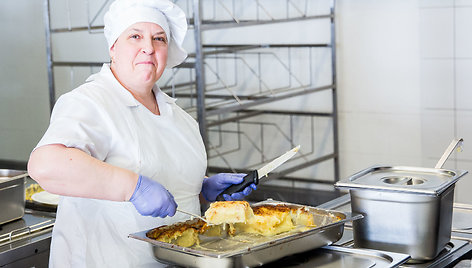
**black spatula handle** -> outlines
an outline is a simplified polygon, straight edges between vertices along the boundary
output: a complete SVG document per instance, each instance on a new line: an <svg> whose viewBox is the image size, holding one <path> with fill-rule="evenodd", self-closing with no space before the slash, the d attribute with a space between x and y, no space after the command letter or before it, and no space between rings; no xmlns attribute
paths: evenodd
<svg viewBox="0 0 472 268"><path fill-rule="evenodd" d="M244 177L242 182L239 184L234 184L229 187L225 190L219 195L217 196L216 200L219 201L224 201L223 195L226 194L230 195L234 193L240 192L253 183L257 185L259 181L257 169L249 173Z"/></svg>

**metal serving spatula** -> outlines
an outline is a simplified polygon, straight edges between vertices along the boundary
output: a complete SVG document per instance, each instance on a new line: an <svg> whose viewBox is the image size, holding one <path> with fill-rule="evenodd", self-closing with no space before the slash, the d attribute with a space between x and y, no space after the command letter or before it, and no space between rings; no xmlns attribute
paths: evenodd
<svg viewBox="0 0 472 268"><path fill-rule="evenodd" d="M182 210L178 208L177 207L176 211L181 213L186 214L199 219L205 221L203 222L207 222L208 223L206 219L199 215L185 211Z"/></svg>

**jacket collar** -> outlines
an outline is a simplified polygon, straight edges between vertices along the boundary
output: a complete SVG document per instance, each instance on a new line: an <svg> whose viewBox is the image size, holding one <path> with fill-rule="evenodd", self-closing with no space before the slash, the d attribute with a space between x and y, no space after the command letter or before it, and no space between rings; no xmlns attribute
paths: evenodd
<svg viewBox="0 0 472 268"><path fill-rule="evenodd" d="M110 89L116 94L123 104L127 106L132 107L142 105L140 102L136 100L130 92L120 84L113 74L108 63L104 63L99 73L96 73L88 77L86 81L87 82L95 81L104 83L105 87ZM165 93L161 91L157 85L154 85L152 89L159 104L161 101L166 103L173 104L176 102L176 99L169 96Z"/></svg>

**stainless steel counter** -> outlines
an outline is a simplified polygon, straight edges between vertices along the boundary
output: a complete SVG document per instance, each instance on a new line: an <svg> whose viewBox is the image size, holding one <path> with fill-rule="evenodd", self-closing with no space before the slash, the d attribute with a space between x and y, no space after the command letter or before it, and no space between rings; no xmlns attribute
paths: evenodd
<svg viewBox="0 0 472 268"><path fill-rule="evenodd" d="M436 259L428 262L418 263L407 263L409 256L405 254L368 249L358 248L354 247L353 239L352 224L346 224L343 235L340 240L333 245L313 250L290 256L265 264L260 267L295 267L299 268L306 267L338 268L351 267L367 268L373 267L377 268L382 267L423 268L425 267L434 268L442 268L446 267L463 268L470 267L465 265L469 264L472 257L472 205L454 204L453 215L453 226L452 239ZM326 209L347 212L351 211L349 194L335 196L328 201L316 207ZM281 201L287 201L295 197L300 204L312 205L313 196L317 194L308 190L304 192L297 192L297 195L283 195L279 194L278 198L271 195L272 191L259 193L265 198L272 198Z"/></svg>
<svg viewBox="0 0 472 268"><path fill-rule="evenodd" d="M20 219L0 226L0 267L48 267L49 251L50 246L52 229L55 221L55 214L26 210L24 217Z"/></svg>
<svg viewBox="0 0 472 268"><path fill-rule="evenodd" d="M472 258L472 205L454 203L453 208L453 217L451 239L450 243L446 247L434 260L428 262L411 264L404 264L399 267L453 267L462 260L466 259L468 260ZM325 209L329 209L347 212L351 212L350 201L350 194L345 195L323 204L317 207ZM343 247L352 248L353 246L353 241L352 226L346 226L344 236L335 244Z"/></svg>
<svg viewBox="0 0 472 268"><path fill-rule="evenodd" d="M461 263L469 263L472 256L472 205L460 204L454 204L453 217L452 238L450 244L434 261L416 264L403 264L405 255L396 253L354 248L352 226L347 224L342 238L332 246L314 250L292 256L265 265L262 267L319 267L332 268L355 267L403 267L407 268L434 267L455 267ZM52 228L55 220L55 214L28 210L22 219L0 226L0 267L47 267ZM319 208L350 212L350 196L347 194L318 206Z"/></svg>

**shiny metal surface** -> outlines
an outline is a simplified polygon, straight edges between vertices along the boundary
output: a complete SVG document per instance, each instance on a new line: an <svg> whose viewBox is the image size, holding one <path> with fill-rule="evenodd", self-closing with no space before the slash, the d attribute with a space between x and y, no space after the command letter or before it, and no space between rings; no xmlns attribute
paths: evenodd
<svg viewBox="0 0 472 268"><path fill-rule="evenodd" d="M353 223L354 231L354 242L356 247L378 249L409 254L414 260L429 260L434 259L450 240L451 236L452 213L455 182L468 172L462 171L413 167L374 166L366 169L337 184L338 187L350 189L351 203L351 211L365 215L364 219Z"/></svg>
<svg viewBox="0 0 472 268"><path fill-rule="evenodd" d="M294 148L288 151L270 162L259 169L257 171L259 179L264 178L262 177L267 177L268 173L271 172L291 158L299 151L300 145L299 145Z"/></svg>
<svg viewBox="0 0 472 268"><path fill-rule="evenodd" d="M187 215L191 216L195 218L197 218L205 222L207 222L206 219L199 215L196 215L196 214L185 211L178 208L177 207L176 211Z"/></svg>
<svg viewBox="0 0 472 268"><path fill-rule="evenodd" d="M456 261L460 259L463 255L472 252L472 244L466 241L452 239L440 253L435 259L425 262L407 262L400 267L409 268L431 268L436 267L440 268L449 267Z"/></svg>
<svg viewBox="0 0 472 268"><path fill-rule="evenodd" d="M25 200L25 177L27 177L26 171L15 170L5 169L0 169L0 225L15 220L22 218L24 214Z"/></svg>
<svg viewBox="0 0 472 268"><path fill-rule="evenodd" d="M288 257L278 261L264 265L260 268L271 267L281 267L288 268L292 267L303 268L311 268L315 267L328 268L338 268L349 267L364 268L373 267L378 268L393 267L397 267L409 259L410 255L367 249L359 249L336 246L326 246L324 247Z"/></svg>
<svg viewBox="0 0 472 268"><path fill-rule="evenodd" d="M463 142L463 139L461 138L457 139L453 139L452 141L443 154L437 163L435 167L437 169L441 169L446 161L454 150L457 148L460 149Z"/></svg>
<svg viewBox="0 0 472 268"><path fill-rule="evenodd" d="M51 238L51 234L55 219L54 213L40 213L27 211L23 218L0 226L0 267L48 267L49 251Z"/></svg>
<svg viewBox="0 0 472 268"><path fill-rule="evenodd" d="M472 205L470 204L456 203L454 205L453 224L452 229L453 227L453 231L463 231L472 234Z"/></svg>
<svg viewBox="0 0 472 268"><path fill-rule="evenodd" d="M464 204L453 204L453 218L451 239L437 257L432 260L428 260L423 262L412 263L410 262L402 265L399 267L410 267L421 268L425 267L432 268L437 268L452 267L462 259L472 259L472 232L467 227L472 221L472 205ZM318 206L319 208L350 212L351 211L350 196L351 195L347 194ZM354 243L353 238L353 231L351 227L346 224L343 237L333 245L336 245L346 247L353 247Z"/></svg>
<svg viewBox="0 0 472 268"><path fill-rule="evenodd" d="M328 268L345 267L396 267L406 262L410 257L409 255L405 254L389 252L377 250L373 250L350 248L335 246L326 246L317 251L318 254L312 259L313 267L324 267ZM327 260L324 262L320 262L320 260Z"/></svg>
<svg viewBox="0 0 472 268"><path fill-rule="evenodd" d="M410 254L412 259L423 260L429 260L434 258L446 245L449 241L451 236L452 208L454 193L454 186L452 186L439 196L375 191L357 190L351 190L351 207L354 212L364 214L364 219L353 223L354 231L354 242L356 247L379 249Z"/></svg>
<svg viewBox="0 0 472 268"><path fill-rule="evenodd" d="M368 189L386 191L405 192L422 194L439 195L444 191L454 184L463 176L468 173L466 171L416 167L398 166L384 166L377 165L368 168L359 172L344 180L338 182L334 185L339 188L360 189Z"/></svg>
<svg viewBox="0 0 472 268"><path fill-rule="evenodd" d="M441 251L433 260L421 261L414 260L410 259L398 267L411 268L437 268L452 267L453 264L464 258L471 258L472 254L472 245L470 241L455 238L452 238ZM343 248L354 248L354 243L352 239L352 228L346 226L343 238L339 241L334 244L340 246L342 245ZM387 253L389 251L383 251Z"/></svg>
<svg viewBox="0 0 472 268"><path fill-rule="evenodd" d="M271 237L259 237L255 240L248 241L235 239L228 239L224 238L220 240L209 241L208 245L203 242L197 247L185 248L147 238L146 234L149 230L133 234L129 237L148 242L152 245L154 254L158 261L190 267L249 267L256 266L273 261L280 258L309 250L331 244L339 239L342 235L345 223L363 217L360 215L352 215L349 213L342 213L335 211L323 210L299 205L280 202L269 202L265 201L253 205L264 204L284 204L297 207L306 207L314 216L316 227L302 232L292 232L281 234ZM333 221L334 217L341 217L340 221ZM205 249L206 246L211 247L211 249Z"/></svg>
<svg viewBox="0 0 472 268"><path fill-rule="evenodd" d="M456 203L454 205L453 216L452 233L452 237L456 239L461 239L466 240L472 243L472 205L468 204Z"/></svg>

